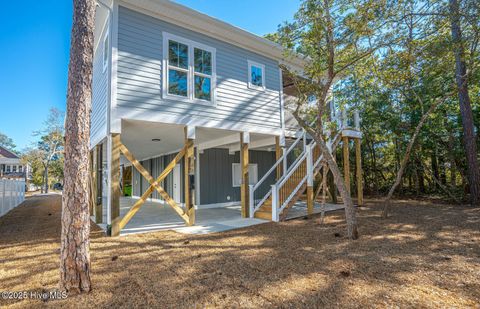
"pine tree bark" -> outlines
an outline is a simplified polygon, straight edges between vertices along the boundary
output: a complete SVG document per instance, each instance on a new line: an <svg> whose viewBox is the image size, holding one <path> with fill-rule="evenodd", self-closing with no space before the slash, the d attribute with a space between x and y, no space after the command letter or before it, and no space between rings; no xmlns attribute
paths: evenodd
<svg viewBox="0 0 480 309"><path fill-rule="evenodd" d="M65 176L62 203L62 222L60 275L60 288L69 292L86 292L91 290L90 268L89 237L90 229L89 206L90 197L89 192L89 142L92 70L94 35L93 31L94 27L95 1L91 0L73 0L73 23L71 35L70 58L68 77L66 125L65 144L65 161L64 170Z"/></svg>
<svg viewBox="0 0 480 309"><path fill-rule="evenodd" d="M477 159L477 153L476 140L474 128L472 108L468 90L468 80L464 48L460 20L460 9L458 0L449 0L450 12L450 16L451 30L455 60L455 66L456 80L463 130L463 140L466 157L468 178L471 202L475 206L480 206L480 174L479 165Z"/></svg>

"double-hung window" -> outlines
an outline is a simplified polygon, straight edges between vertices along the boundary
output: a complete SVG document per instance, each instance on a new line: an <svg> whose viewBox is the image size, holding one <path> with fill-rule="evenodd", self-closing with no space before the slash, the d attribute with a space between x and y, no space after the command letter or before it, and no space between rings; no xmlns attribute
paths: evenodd
<svg viewBox="0 0 480 309"><path fill-rule="evenodd" d="M193 102L209 104L214 104L215 76L215 49L199 43L166 33L163 33L164 39L164 64L166 68L164 76L164 81L163 92L164 98L177 99L183 100L189 102Z"/></svg>

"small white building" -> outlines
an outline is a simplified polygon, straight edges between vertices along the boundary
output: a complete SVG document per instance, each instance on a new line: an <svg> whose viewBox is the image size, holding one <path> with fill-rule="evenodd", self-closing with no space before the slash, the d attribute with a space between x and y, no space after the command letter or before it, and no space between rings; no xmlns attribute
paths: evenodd
<svg viewBox="0 0 480 309"><path fill-rule="evenodd" d="M19 179L25 179L28 174L28 166L22 164L20 158L14 153L4 147L0 146L0 178Z"/></svg>

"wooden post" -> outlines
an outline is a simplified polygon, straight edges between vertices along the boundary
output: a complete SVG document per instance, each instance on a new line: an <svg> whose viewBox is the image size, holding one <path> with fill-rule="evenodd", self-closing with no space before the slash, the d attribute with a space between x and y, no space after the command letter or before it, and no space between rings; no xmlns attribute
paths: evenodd
<svg viewBox="0 0 480 309"><path fill-rule="evenodd" d="M313 184L314 180L313 173L313 159L312 148L309 146L307 146L306 150L307 158L306 156L307 164L307 212L308 216L309 216L313 215L314 205L314 201Z"/></svg>
<svg viewBox="0 0 480 309"><path fill-rule="evenodd" d="M242 217L245 218L249 217L249 157L249 146L250 138L249 133L240 133L240 152L241 174L241 209Z"/></svg>
<svg viewBox="0 0 480 309"><path fill-rule="evenodd" d="M313 186L307 186L307 213L309 216L313 214L314 204L314 193Z"/></svg>
<svg viewBox="0 0 480 309"><path fill-rule="evenodd" d="M345 184L348 191L349 192L351 192L350 185L350 176L349 147L349 138L345 136L343 138L343 154L344 172Z"/></svg>
<svg viewBox="0 0 480 309"><path fill-rule="evenodd" d="M103 219L103 145L101 144L96 146L96 158L95 162L96 170L95 168L96 178L96 200L94 201L95 205L95 221L98 225L98 223L102 223Z"/></svg>
<svg viewBox="0 0 480 309"><path fill-rule="evenodd" d="M185 143L186 149L184 157L184 198L186 213L188 217L187 225L190 226L194 225L195 221L195 210L193 202L194 195L192 186L190 181L194 179L194 143L195 127L184 127L185 139Z"/></svg>
<svg viewBox="0 0 480 309"><path fill-rule="evenodd" d="M120 229L118 224L120 220L120 177L120 134L112 134L111 139L111 167L110 165L111 181L110 187L111 193L111 236L118 236L120 233Z"/></svg>
<svg viewBox="0 0 480 309"><path fill-rule="evenodd" d="M283 150L280 145L280 138L281 137L277 136L275 138L275 160L278 161L282 155L283 154ZM276 173L276 178L277 180L281 178L282 174L282 164L280 164L277 166Z"/></svg>
<svg viewBox="0 0 480 309"><path fill-rule="evenodd" d="M363 185L362 180L363 182L362 171L361 149L361 139L357 138L354 140L355 144L356 165L357 185L357 202L358 206L363 206Z"/></svg>

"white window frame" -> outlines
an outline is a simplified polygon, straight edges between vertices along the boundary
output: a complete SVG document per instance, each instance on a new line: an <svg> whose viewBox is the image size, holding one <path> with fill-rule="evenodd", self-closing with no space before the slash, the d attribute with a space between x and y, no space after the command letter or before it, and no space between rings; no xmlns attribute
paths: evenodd
<svg viewBox="0 0 480 309"><path fill-rule="evenodd" d="M248 61L248 87L252 89L261 90L263 91L266 90L265 77L266 72L265 69L265 65L249 60ZM256 66L255 67L261 68L262 72L262 86L259 86L252 84L252 78L251 80L252 74L252 66Z"/></svg>
<svg viewBox="0 0 480 309"><path fill-rule="evenodd" d="M110 55L109 57L110 49L109 30L109 28L106 28L105 35L103 40L102 49L102 56L103 72L104 74L108 66L109 61ZM107 53L105 50L107 46Z"/></svg>
<svg viewBox="0 0 480 309"><path fill-rule="evenodd" d="M232 187L240 187L242 179L241 178L241 163L232 163ZM249 180L250 178L250 169L252 166L253 170L253 183L248 183L254 185L258 182L258 164L254 163L256 164L249 164ZM237 167L237 165L240 170L240 182L237 184L235 180L235 167Z"/></svg>
<svg viewBox="0 0 480 309"><path fill-rule="evenodd" d="M162 78L162 96L164 99L168 99L190 103L202 104L212 106L216 106L216 49L212 47L166 32L162 32L163 40L163 47ZM177 95L168 93L168 73L169 69L168 56L168 43L169 39L188 46L187 94L187 97ZM212 56L211 63L212 61L212 72L211 76L200 73L194 71L194 49L197 48L210 52ZM211 101L195 98L194 87L195 75L211 78Z"/></svg>

